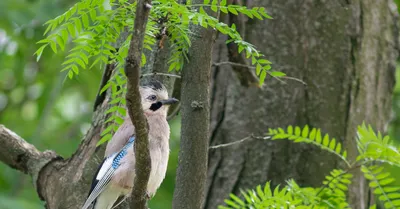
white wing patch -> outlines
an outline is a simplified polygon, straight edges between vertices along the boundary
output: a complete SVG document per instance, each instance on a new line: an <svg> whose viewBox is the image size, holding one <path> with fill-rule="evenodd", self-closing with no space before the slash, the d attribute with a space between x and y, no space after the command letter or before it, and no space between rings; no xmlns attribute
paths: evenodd
<svg viewBox="0 0 400 209"><path fill-rule="evenodd" d="M96 177L96 180L98 180L102 179L104 175L107 171L112 165L114 159L117 154L118 153L116 153L112 155L106 159L98 173Z"/></svg>

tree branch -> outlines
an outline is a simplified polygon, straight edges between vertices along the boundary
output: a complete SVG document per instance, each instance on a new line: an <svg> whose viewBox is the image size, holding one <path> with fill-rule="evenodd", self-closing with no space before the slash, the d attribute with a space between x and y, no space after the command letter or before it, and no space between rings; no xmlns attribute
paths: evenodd
<svg viewBox="0 0 400 209"><path fill-rule="evenodd" d="M248 140L255 139L261 139L266 140L264 139L269 139L272 137L268 136L264 136L266 137L260 136L251 135L249 136L248 136L240 140L228 143L222 144L211 146L210 145L209 149L216 149L228 147L233 145L240 144Z"/></svg>
<svg viewBox="0 0 400 209"><path fill-rule="evenodd" d="M27 142L15 133L4 126L0 124L0 161L1 161L9 166L33 177L33 181L36 188L36 182L39 173L42 168L49 162L54 159L58 158L55 152L51 151L47 151L41 152L37 150L35 146Z"/></svg>
<svg viewBox="0 0 400 209"><path fill-rule="evenodd" d="M180 79L181 77L181 76L173 74L164 73L152 72L154 73L149 73L141 75L141 79L142 77L153 76L159 75L162 76L172 77Z"/></svg>
<svg viewBox="0 0 400 209"><path fill-rule="evenodd" d="M241 67L246 70L246 68L251 69L256 69L256 67L244 64L232 62L226 61L225 62L213 63L212 66L219 67L217 66L228 65L239 67ZM280 80L280 78L289 80L293 80L302 83L304 85L308 85L303 80L293 77L287 76L283 76L278 78L271 75L273 77L286 84L286 83Z"/></svg>
<svg viewBox="0 0 400 209"><path fill-rule="evenodd" d="M127 77L127 92L126 97L128 112L136 131L136 139L134 145L136 164L134 184L135 185L133 191L131 208L140 209L146 208L147 196L147 186L151 168L151 162L148 143L148 126L147 121L144 115L141 103L141 98L139 90L141 63L141 59L146 26L151 7L151 0L138 0L136 11L136 17L134 23L134 28L133 35L131 40L125 67L125 73Z"/></svg>

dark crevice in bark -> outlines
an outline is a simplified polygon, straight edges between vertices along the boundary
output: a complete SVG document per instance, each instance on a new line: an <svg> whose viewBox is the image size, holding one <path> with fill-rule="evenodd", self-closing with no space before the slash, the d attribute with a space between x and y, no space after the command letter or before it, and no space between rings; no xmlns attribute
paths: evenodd
<svg viewBox="0 0 400 209"><path fill-rule="evenodd" d="M103 92L101 93L102 88L107 84L111 77L113 69L114 69L114 63L110 63L108 64L107 64L103 73L102 79L100 85L97 96L96 97L94 104L93 111L96 111L98 106L100 106L104 101L106 97L106 92Z"/></svg>
<svg viewBox="0 0 400 209"><path fill-rule="evenodd" d="M224 112L226 105L226 97L224 97L223 100L223 104L222 106L223 110L219 115L219 119L218 119L214 129L212 131L210 139L210 144L213 144L215 137L219 130L219 129L223 123L225 115L225 110ZM223 143L225 143L224 141Z"/></svg>
<svg viewBox="0 0 400 209"><path fill-rule="evenodd" d="M241 184L240 184L242 177L243 174L245 170L246 164L246 159L244 159L242 165L241 163L241 167L236 178L236 182L233 185L232 190L231 188L232 193L237 194L241 193L240 192L240 189L242 189L244 188L241 188Z"/></svg>
<svg viewBox="0 0 400 209"><path fill-rule="evenodd" d="M364 17L363 12L363 8L362 1L360 1L359 4L360 14L359 19L360 23L359 21L360 26L359 24L360 28L360 32L364 31L364 19L363 19ZM362 36L363 33L359 34Z"/></svg>
<svg viewBox="0 0 400 209"><path fill-rule="evenodd" d="M216 165L214 169L214 171L210 171L208 172L212 172L211 181L208 188L207 189L205 198L204 208L209 208L208 203L209 205L209 201L207 200L210 200L212 187L217 178L218 171L221 165L222 160L221 157L219 157L216 163ZM217 150L214 152L222 152L222 150ZM210 180L210 177L207 179Z"/></svg>
<svg viewBox="0 0 400 209"><path fill-rule="evenodd" d="M248 87L253 86L257 86L259 85L258 78L255 74L253 69L251 69L248 67L242 67L234 65L231 66L231 67L235 73L239 80L242 86ZM227 44L226 45L228 49L228 57L230 62L237 63L244 65L248 65L247 61L242 53L238 53L238 45L232 42ZM244 40L244 32L246 27L244 23L244 15L240 14L241 15L235 15L231 13L230 12L228 16L229 18L229 25L235 24L239 33L243 38ZM242 3L238 0L232 0L232 4L238 5L242 5Z"/></svg>
<svg viewBox="0 0 400 209"><path fill-rule="evenodd" d="M217 67L212 68L211 74L210 101L210 106L217 110L223 109L224 111L226 104L226 87L221 88L218 81L218 77L224 75L224 67ZM212 194L213 184L217 181L218 175L218 171L223 162L221 158L223 150L221 149L216 150L209 150L208 155L209 155L208 170L208 181L206 189L206 194L203 208L209 208L210 201ZM225 112L216 112L214 116L211 110L211 116L216 118L215 124L210 126L210 133L209 144L212 145L219 142L217 137L221 132L220 128L223 123L225 116ZM215 54L213 61L215 62L219 62L225 58L224 50L226 50L226 46L225 41L220 41L225 39L225 35L217 34L217 40L221 42L216 45L213 53ZM222 15L220 17L220 21L224 21ZM220 106L221 100L223 100Z"/></svg>
<svg viewBox="0 0 400 209"><path fill-rule="evenodd" d="M219 115L219 118L217 119L217 123L211 132L210 143L210 145L213 145L215 141L216 137L220 131L220 128L223 123L225 116L226 99L225 95L222 99L223 99L222 111ZM218 170L220 168L221 162L221 157L219 157L218 162L217 160L216 165L213 170L213 171L209 170L209 173L212 173L211 181L208 188L207 189L206 193L205 206L204 208L208 208L208 202L210 194L211 196L211 191L213 187L214 182L217 178ZM216 84L211 88L213 89L212 94L212 104L214 101L214 99L218 99L215 97L217 85ZM214 72L214 79L213 77L214 82L215 82L219 73L220 72L218 67L217 67ZM209 155L215 154L216 152L223 152L223 150L212 150L214 151L209 151ZM209 160L209 162L211 158L210 156ZM207 178L210 180L210 177ZM210 165L210 161L208 164ZM219 156L221 156L221 153L220 154ZM224 95L226 94L225 92ZM217 98L220 99L222 98Z"/></svg>
<svg viewBox="0 0 400 209"><path fill-rule="evenodd" d="M352 100L354 95L352 94L353 92L354 79L356 78L356 61L357 63L356 56L358 46L357 42L357 38L353 37L350 37L350 60L351 64L350 67L350 71L348 81L348 87L345 91L347 94L346 99L347 97L347 109L345 117L345 122L347 125L343 128L345 128L344 135L345 137L347 134L350 117Z"/></svg>

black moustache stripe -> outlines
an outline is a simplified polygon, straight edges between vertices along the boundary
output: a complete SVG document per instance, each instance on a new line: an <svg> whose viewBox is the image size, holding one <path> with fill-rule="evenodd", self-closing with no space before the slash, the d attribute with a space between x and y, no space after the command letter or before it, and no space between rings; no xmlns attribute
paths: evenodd
<svg viewBox="0 0 400 209"><path fill-rule="evenodd" d="M162 107L162 103L160 102L155 102L157 103L153 103L150 107L150 110L155 111Z"/></svg>

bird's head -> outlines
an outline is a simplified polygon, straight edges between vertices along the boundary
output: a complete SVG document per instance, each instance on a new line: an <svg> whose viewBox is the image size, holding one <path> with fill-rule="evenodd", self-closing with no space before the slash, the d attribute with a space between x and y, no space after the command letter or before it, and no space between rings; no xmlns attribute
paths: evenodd
<svg viewBox="0 0 400 209"><path fill-rule="evenodd" d="M159 115L166 116L168 111L169 105L179 102L180 101L174 98L170 98L169 99L167 90L164 85L157 81L153 80L140 87L140 91L142 98L142 106L145 114L149 116L152 115Z"/></svg>

